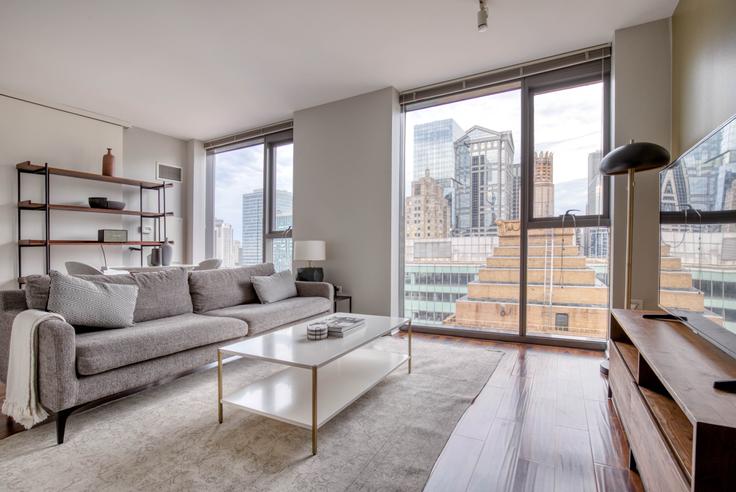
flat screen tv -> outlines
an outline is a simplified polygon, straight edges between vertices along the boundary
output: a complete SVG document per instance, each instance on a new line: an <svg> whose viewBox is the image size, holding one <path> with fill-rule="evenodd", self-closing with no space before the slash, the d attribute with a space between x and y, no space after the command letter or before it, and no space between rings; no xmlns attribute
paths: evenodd
<svg viewBox="0 0 736 492"><path fill-rule="evenodd" d="M660 258L659 303L662 308L685 323L693 330L723 351L736 358L736 114L660 172Z"/></svg>

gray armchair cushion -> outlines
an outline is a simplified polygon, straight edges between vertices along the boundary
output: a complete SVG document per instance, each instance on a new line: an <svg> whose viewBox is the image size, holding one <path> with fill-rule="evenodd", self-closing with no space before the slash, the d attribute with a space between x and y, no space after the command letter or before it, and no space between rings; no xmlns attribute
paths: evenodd
<svg viewBox="0 0 736 492"><path fill-rule="evenodd" d="M250 266L228 269L200 271L193 271L189 273L189 284L194 313L203 313L217 309L249 303L258 302L258 298L251 282L251 276L266 276L275 273L272 262Z"/></svg>
<svg viewBox="0 0 736 492"><path fill-rule="evenodd" d="M286 299L297 296L297 290L291 270L286 270L267 276L253 276L251 279L254 288L261 303L266 304Z"/></svg>
<svg viewBox="0 0 736 492"><path fill-rule="evenodd" d="M332 301L322 297L294 297L268 304L253 303L229 307L215 310L204 313L208 316L231 317L245 321L248 325L250 336L276 327L295 322L320 314L326 314L332 311Z"/></svg>
<svg viewBox="0 0 736 492"><path fill-rule="evenodd" d="M131 285L119 285L107 283L97 283L52 271L50 275L51 280L49 293L48 310L62 315L69 324L76 326L84 326L104 328L118 328L130 326L134 321L134 314L138 290L137 286Z"/></svg>
<svg viewBox="0 0 736 492"><path fill-rule="evenodd" d="M248 334L248 325L242 321L232 318L215 319L209 316L202 316L194 314L184 314L172 317L139 323L129 328L89 332L76 335L76 359L77 371L82 375L90 375L198 347L243 337Z"/></svg>
<svg viewBox="0 0 736 492"><path fill-rule="evenodd" d="M136 323L149 320L190 313L193 311L191 298L189 293L188 274L185 269L169 269L164 271L144 272L133 274L111 275L79 275L74 277L94 282L137 286L139 290L134 317ZM48 304L49 282L49 275L32 275L27 278L26 285L26 300L28 308L46 310Z"/></svg>

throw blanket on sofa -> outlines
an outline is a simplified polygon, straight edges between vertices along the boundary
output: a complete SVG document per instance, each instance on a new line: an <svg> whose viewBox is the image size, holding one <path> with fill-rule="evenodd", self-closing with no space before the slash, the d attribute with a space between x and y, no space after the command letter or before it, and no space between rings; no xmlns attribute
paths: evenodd
<svg viewBox="0 0 736 492"><path fill-rule="evenodd" d="M54 318L64 320L60 315L44 311L31 309L19 313L14 319L11 333L6 391L6 397L2 407L2 413L11 417L27 429L46 419L48 415L38 401L37 388L37 341L36 330L38 325L43 321Z"/></svg>

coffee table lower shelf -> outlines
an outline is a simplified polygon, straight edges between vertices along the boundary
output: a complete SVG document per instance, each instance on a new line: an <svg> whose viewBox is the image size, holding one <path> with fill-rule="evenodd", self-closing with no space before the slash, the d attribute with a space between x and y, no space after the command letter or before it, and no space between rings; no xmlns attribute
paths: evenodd
<svg viewBox="0 0 736 492"><path fill-rule="evenodd" d="M408 355L367 348L359 348L317 370L317 427L321 427L340 412L363 395L409 359ZM291 367L251 384L224 397L222 403L307 429L312 429L312 372L308 369Z"/></svg>

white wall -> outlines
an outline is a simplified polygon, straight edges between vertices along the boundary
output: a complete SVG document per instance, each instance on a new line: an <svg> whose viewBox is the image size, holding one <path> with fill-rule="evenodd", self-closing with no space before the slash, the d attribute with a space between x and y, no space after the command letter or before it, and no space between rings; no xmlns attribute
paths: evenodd
<svg viewBox="0 0 736 492"><path fill-rule="evenodd" d="M187 182L189 178L187 160L187 143L183 140L138 128L127 128L123 132L124 167L126 176L149 180L156 180L156 162L182 167L182 183L174 183L173 187L166 190L166 209L175 215L166 219L166 234L173 243L173 262L185 262L187 257L186 246L187 241L185 220L188 210ZM139 190L132 187L124 187L124 199L128 204L128 208L137 209L139 201ZM129 231L129 237L135 240L139 237L139 218L133 217L124 219L125 226ZM157 210L157 194L152 191L144 192L144 210L150 211ZM140 257L138 252L124 250L124 265L139 265ZM154 226L154 220L144 218L144 225ZM146 235L143 240L154 240L153 235Z"/></svg>
<svg viewBox="0 0 736 492"><path fill-rule="evenodd" d="M116 158L116 175L154 180L156 160L184 167L186 180L187 149L184 141L139 129L124 130L121 126L0 95L0 245L0 289L17 288L17 192L15 164L28 160L35 163L96 173L101 173L102 156L110 146ZM113 215L72 213L57 211L52 213L51 237L55 239L96 239L98 228L129 228L130 238L137 238L137 219ZM138 209L138 189L117 185L52 176L51 199L53 203L86 205L88 196L105 196L111 199L126 201L129 209ZM169 236L176 241L175 260L185 260L187 244L183 217L188 211L186 183L176 184L173 191L167 192L170 199L166 206L177 215L168 222ZM98 266L104 265L101 249L95 246L54 246L51 251L51 267L64 271L64 261L75 260ZM43 212L23 211L23 239L43 239ZM23 274L44 273L44 248L23 248ZM121 246L105 246L108 265L139 264L138 253L131 253ZM23 175L23 199L43 202L43 177ZM152 198L156 193L147 192Z"/></svg>
<svg viewBox="0 0 736 492"><path fill-rule="evenodd" d="M392 184L393 168L398 165L398 93L393 87L296 112L294 116L294 239L318 239L327 241L327 260L324 264L326 281L343 286L346 292L352 294L354 312L387 315L391 312L392 288L398 280L392 265Z"/></svg>
<svg viewBox="0 0 736 492"><path fill-rule="evenodd" d="M613 100L612 109L614 140L615 148L628 143L631 139L656 143L666 148L671 149L671 74L670 19L656 21L615 31L613 46ZM632 298L644 300L644 308L653 309L658 305L659 194L658 170L636 173ZM618 176L613 180L612 277L612 307L623 307L625 270L627 176Z"/></svg>
<svg viewBox="0 0 736 492"><path fill-rule="evenodd" d="M92 172L101 172L101 161L107 147L111 147L121 173L123 158L123 129L119 126L0 96L0 230L0 288L17 288L15 281L18 275L17 258L17 193L15 164L25 161ZM121 228L120 216L94 215L95 222L80 220L79 214L59 212L53 212L51 234L54 239L81 239L96 238L98 228ZM121 186L58 177L52 177L52 201L56 203L86 203L88 196L106 196L112 199L122 199ZM51 249L52 268L64 270L63 263L69 260L83 261L96 265L102 265L102 255L99 248L90 246L59 246ZM43 239L43 212L23 211L23 239ZM44 273L44 248L24 248L23 253L23 274ZM43 178L24 174L22 199L43 202ZM107 247L108 261L118 263L122 260L120 248Z"/></svg>

